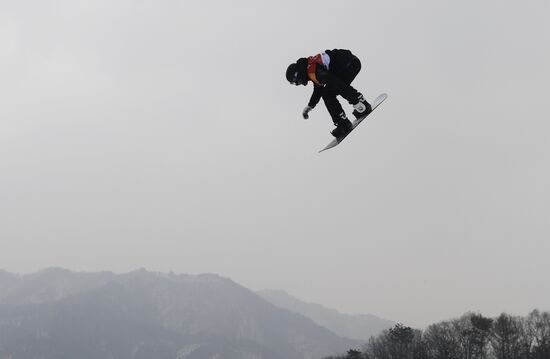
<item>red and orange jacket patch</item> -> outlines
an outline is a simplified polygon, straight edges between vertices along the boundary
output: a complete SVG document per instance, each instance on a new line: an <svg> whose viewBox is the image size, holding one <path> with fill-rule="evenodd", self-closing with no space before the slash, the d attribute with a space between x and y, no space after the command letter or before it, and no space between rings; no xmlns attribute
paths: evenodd
<svg viewBox="0 0 550 359"><path fill-rule="evenodd" d="M316 72L318 64L319 65L324 66L328 68L328 64L330 60L329 61L328 55L324 54L317 54L317 55L309 57L308 60L307 71L309 79L313 81L315 84L323 86L323 84L319 82L316 76Z"/></svg>

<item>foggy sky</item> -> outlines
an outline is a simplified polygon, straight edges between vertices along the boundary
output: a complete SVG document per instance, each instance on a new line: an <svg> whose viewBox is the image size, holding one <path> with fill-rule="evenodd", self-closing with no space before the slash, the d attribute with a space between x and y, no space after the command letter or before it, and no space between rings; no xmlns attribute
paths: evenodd
<svg viewBox="0 0 550 359"><path fill-rule="evenodd" d="M524 315L533 308L550 309L549 150L550 4L545 0L521 1L280 1L136 0L30 1L2 0L0 8L0 268L25 273L52 266L88 271L107 270L122 272L137 268L184 273L218 272L252 289L281 288L300 298L351 313L370 313L418 327L472 310L493 316L503 311ZM317 154L331 139L332 123L321 101L305 122L300 115L313 89L288 85L283 74L289 62L332 48L350 48L361 60L364 68L353 84L371 100L383 91L390 98L338 148Z"/></svg>

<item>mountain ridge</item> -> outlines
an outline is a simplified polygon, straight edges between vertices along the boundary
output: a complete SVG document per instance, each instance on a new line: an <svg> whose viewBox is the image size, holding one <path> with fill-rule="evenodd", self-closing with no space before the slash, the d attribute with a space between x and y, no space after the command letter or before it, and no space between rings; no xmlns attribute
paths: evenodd
<svg viewBox="0 0 550 359"><path fill-rule="evenodd" d="M128 358L149 358L208 359L215 357L222 359L313 359L342 352L352 347L359 347L364 342L338 336L329 330L316 324L309 318L275 306L248 289L228 279L215 274L194 275L150 272L143 269L121 274L109 272L75 272L51 268L30 275L0 276L0 357L31 358L33 353L47 359L70 357L89 358L105 357Z"/></svg>
<svg viewBox="0 0 550 359"><path fill-rule="evenodd" d="M333 332L340 336L361 340L368 340L371 336L375 336L379 334L384 330L393 327L396 323L390 320L384 319L371 314L359 314L355 315L342 313L335 309L329 308L319 304L306 302L292 296L284 291L278 290L265 289L257 292L261 297L275 305L280 307L303 315L311 319L317 324L329 329Z"/></svg>

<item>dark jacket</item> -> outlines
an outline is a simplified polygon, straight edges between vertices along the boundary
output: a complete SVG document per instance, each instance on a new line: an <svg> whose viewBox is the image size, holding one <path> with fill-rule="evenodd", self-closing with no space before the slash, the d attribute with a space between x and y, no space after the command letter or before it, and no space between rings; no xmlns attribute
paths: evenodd
<svg viewBox="0 0 550 359"><path fill-rule="evenodd" d="M328 90L335 94L340 94L345 95L351 92L353 96L343 96L346 97L355 97L355 90L349 85L361 67L359 59L348 50L340 49L333 50L326 50L325 53L329 56L330 60L328 68L320 63L316 65L315 74L316 79L321 84L314 83L314 90L312 95L308 104L311 107L315 107L321 98L324 92ZM302 66L305 64L302 60Z"/></svg>

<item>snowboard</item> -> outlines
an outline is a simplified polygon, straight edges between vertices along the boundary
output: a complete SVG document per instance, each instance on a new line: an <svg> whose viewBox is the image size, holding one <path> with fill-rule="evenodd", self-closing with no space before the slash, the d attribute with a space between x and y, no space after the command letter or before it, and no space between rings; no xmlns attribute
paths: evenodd
<svg viewBox="0 0 550 359"><path fill-rule="evenodd" d="M364 119L374 112L374 110L389 96L385 93L381 94L376 98L372 104L372 111L367 115L363 117L357 119L352 123L353 127L352 130L345 135L341 137L338 137L331 141L326 147L319 151L319 153L337 146L339 144L361 123Z"/></svg>

